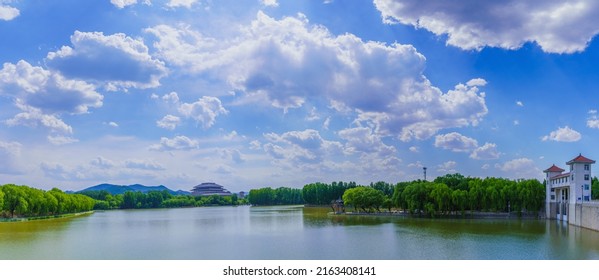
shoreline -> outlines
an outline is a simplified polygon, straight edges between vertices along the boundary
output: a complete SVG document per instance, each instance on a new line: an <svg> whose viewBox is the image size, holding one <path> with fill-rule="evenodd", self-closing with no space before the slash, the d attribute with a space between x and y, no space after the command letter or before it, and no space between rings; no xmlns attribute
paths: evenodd
<svg viewBox="0 0 599 280"><path fill-rule="evenodd" d="M457 214L437 215L433 217L429 215L422 215L412 214L405 212L377 212L373 213L363 212L346 212L340 213L328 212L333 215L358 216L370 216L393 217L409 217L414 218L437 219L545 219L541 214L537 213L527 213L519 214L515 213L499 212L475 212L471 213L467 212L463 214Z"/></svg>
<svg viewBox="0 0 599 280"><path fill-rule="evenodd" d="M90 215L94 213L95 211L93 210L91 211L81 212L75 213L71 213L56 215L45 216L33 217L10 218L0 218L0 223L22 222L32 221L39 220L43 220L56 219L74 217L85 215Z"/></svg>

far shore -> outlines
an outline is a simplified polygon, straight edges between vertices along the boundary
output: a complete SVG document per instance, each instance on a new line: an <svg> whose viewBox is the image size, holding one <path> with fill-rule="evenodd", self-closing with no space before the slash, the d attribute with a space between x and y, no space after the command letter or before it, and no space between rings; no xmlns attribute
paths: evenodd
<svg viewBox="0 0 599 280"><path fill-rule="evenodd" d="M0 218L0 222L24 222L38 220L57 219L62 218L66 218L92 214L95 211L85 211L87 212L72 213L56 215L43 216L35 217L29 217L7 218Z"/></svg>

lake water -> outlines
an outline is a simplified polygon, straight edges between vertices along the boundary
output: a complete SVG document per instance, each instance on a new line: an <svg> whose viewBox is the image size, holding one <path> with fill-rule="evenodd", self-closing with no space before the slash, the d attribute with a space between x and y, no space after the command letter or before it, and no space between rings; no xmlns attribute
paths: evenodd
<svg viewBox="0 0 599 280"><path fill-rule="evenodd" d="M14 223L0 223L0 259L239 259L434 259L599 259L599 232L569 226L553 220L483 219L432 219L401 217L348 216L327 214L331 209L295 206L256 207L213 207L174 209L128 210L105 211L79 217Z"/></svg>

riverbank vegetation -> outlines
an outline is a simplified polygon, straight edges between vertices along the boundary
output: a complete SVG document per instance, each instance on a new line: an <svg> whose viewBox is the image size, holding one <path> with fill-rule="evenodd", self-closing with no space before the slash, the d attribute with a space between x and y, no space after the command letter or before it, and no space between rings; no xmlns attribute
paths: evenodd
<svg viewBox="0 0 599 280"><path fill-rule="evenodd" d="M269 187L266 188L254 189L249 191L248 198L248 202L253 205L259 206L276 205L290 205L305 204L301 190L284 187L274 189Z"/></svg>
<svg viewBox="0 0 599 280"><path fill-rule="evenodd" d="M48 216L59 216L65 214L91 211L95 204L94 199L80 194L68 194L56 188L46 191L24 186L10 184L0 185L0 217L6 219L37 217Z"/></svg>
<svg viewBox="0 0 599 280"><path fill-rule="evenodd" d="M467 211L486 212L497 212L536 213L542 209L545 199L545 186L537 180L513 180L490 177L484 179L467 177L460 174L449 174L437 178L433 181L425 181L419 180L408 182L401 182L394 185L384 182L372 183L368 186L358 186L353 183L340 183L326 184L318 183L306 185L302 190L306 203L326 205L337 199L342 198L346 207L357 212L363 212L400 211L411 214L435 216L463 214Z"/></svg>
<svg viewBox="0 0 599 280"><path fill-rule="evenodd" d="M152 191L145 193L128 191L123 194L112 195L107 191L86 191L79 193L92 198L96 201L94 208L98 210L123 209L137 209L160 208L200 207L201 206L228 206L246 204L246 199L238 199L236 194L229 196L221 196L217 195L207 196L173 195L166 191Z"/></svg>

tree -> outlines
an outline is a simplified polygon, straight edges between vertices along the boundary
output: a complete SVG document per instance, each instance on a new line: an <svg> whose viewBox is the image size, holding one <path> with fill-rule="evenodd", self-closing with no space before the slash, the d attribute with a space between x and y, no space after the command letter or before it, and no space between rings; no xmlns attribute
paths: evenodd
<svg viewBox="0 0 599 280"><path fill-rule="evenodd" d="M591 196L593 200L595 200L599 199L599 181L597 177L596 176L592 178L591 191Z"/></svg>
<svg viewBox="0 0 599 280"><path fill-rule="evenodd" d="M349 189L345 191L342 197L345 204L352 205L355 209L359 208L366 212L370 212L371 209L375 209L380 212L380 208L385 201L385 196L383 192L379 190L374 189L370 187L364 187L362 186Z"/></svg>

